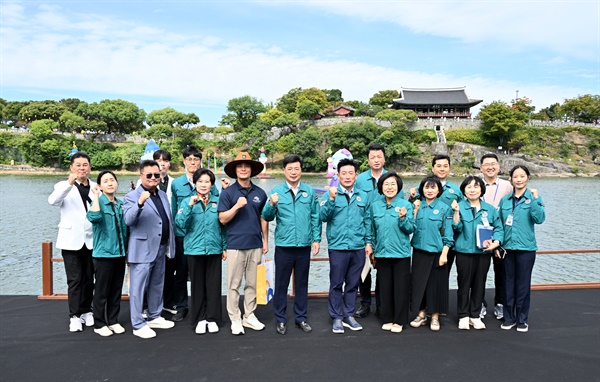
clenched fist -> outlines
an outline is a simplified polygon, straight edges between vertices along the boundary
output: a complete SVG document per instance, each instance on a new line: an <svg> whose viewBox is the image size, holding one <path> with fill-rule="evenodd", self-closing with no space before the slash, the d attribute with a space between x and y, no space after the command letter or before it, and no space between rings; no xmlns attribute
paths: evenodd
<svg viewBox="0 0 600 382"><path fill-rule="evenodd" d="M278 195L277 193L273 193L270 198L270 203L272 206L276 206L274 205L277 204L278 200Z"/></svg>
<svg viewBox="0 0 600 382"><path fill-rule="evenodd" d="M150 198L151 195L149 191L145 191L143 192L142 192L138 200L138 203L139 205L143 205L146 201L146 200Z"/></svg>

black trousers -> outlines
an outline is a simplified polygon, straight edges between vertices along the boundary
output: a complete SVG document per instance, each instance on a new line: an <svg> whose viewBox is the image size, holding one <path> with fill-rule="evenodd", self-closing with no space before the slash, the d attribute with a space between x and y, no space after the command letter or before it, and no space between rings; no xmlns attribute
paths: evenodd
<svg viewBox="0 0 600 382"><path fill-rule="evenodd" d="M487 275L489 269L491 258L491 254L468 254L456 252L456 264L458 276L457 279L458 288L457 295L457 311L459 319L465 317L478 318L481 308Z"/></svg>
<svg viewBox="0 0 600 382"><path fill-rule="evenodd" d="M174 296L174 301L178 311L187 310L188 308L188 289L187 284L189 272L188 269L188 262L184 254L183 237L175 236L176 243L175 264L174 289L173 288Z"/></svg>
<svg viewBox="0 0 600 382"><path fill-rule="evenodd" d="M63 257L68 287L68 294L69 316L78 316L92 311L92 306L94 286L94 269L92 257L92 250L87 248L85 245L80 249L75 251L63 249L61 252Z"/></svg>
<svg viewBox="0 0 600 382"><path fill-rule="evenodd" d="M382 319L384 323L395 323L403 326L409 322L410 290L410 277L411 257L406 258L377 258L378 276L380 286L381 312Z"/></svg>
<svg viewBox="0 0 600 382"><path fill-rule="evenodd" d="M294 312L295 322L307 321L308 291L308 286L310 263L310 257L311 247L287 247L275 246L275 291L273 299L273 308L277 323L287 323L287 317L286 317L288 289L292 272L294 272L295 290L294 305Z"/></svg>
<svg viewBox="0 0 600 382"><path fill-rule="evenodd" d="M191 321L192 326L194 327L201 321L205 320L218 323L222 320L221 293L222 259L221 253L212 255L184 255L188 263L191 281L191 305L190 309Z"/></svg>
<svg viewBox="0 0 600 382"><path fill-rule="evenodd" d="M110 326L118 323L118 318L120 311L121 297L125 271L125 257L119 257L117 258L94 258L93 260L95 271L95 283L93 301L94 323L94 327L99 329L105 326Z"/></svg>

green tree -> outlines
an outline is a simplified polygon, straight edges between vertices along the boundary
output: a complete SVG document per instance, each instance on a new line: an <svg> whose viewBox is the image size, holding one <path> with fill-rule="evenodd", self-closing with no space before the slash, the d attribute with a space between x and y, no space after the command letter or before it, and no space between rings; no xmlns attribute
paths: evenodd
<svg viewBox="0 0 600 382"><path fill-rule="evenodd" d="M527 114L529 117L535 110L535 106L531 106L532 100L526 97L522 97L515 100L512 100L512 108L518 111Z"/></svg>
<svg viewBox="0 0 600 382"><path fill-rule="evenodd" d="M167 124L162 124L158 123L153 125L141 133L142 137L149 139L153 139L158 142L159 145L164 141L169 139L173 137L175 130L171 125Z"/></svg>
<svg viewBox="0 0 600 382"><path fill-rule="evenodd" d="M191 125L197 125L200 121L199 117L193 113L188 114L177 111L170 107L162 109L153 111L149 113L146 121L148 125L152 126L158 124L169 125L173 127L178 126L183 127L187 127Z"/></svg>
<svg viewBox="0 0 600 382"><path fill-rule="evenodd" d="M58 129L59 126L58 123L50 119L43 119L41 120L36 120L31 123L29 127L31 136L39 142L41 142L47 139L50 139L54 133L54 129Z"/></svg>
<svg viewBox="0 0 600 382"><path fill-rule="evenodd" d="M253 124L236 136L235 141L236 146L241 147L246 147L252 157L257 157L258 150L263 146L264 146L271 130L271 125L267 122L259 120L256 120Z"/></svg>
<svg viewBox="0 0 600 382"><path fill-rule="evenodd" d="M343 102L344 100L342 96L342 91L338 89L324 89L323 91L326 95L327 101L330 103Z"/></svg>
<svg viewBox="0 0 600 382"><path fill-rule="evenodd" d="M366 159L367 153L367 146L376 141L383 131L383 128L370 121L357 122L343 123L332 126L328 131L327 135L331 148L334 152L343 148L347 148L352 154L355 159L365 165L367 163Z"/></svg>
<svg viewBox="0 0 600 382"><path fill-rule="evenodd" d="M570 117L577 122L592 123L600 118L600 95L595 95L588 94L572 99L566 99L560 109L566 116Z"/></svg>
<svg viewBox="0 0 600 382"><path fill-rule="evenodd" d="M55 101L44 101L40 102L34 102L29 104L21 109L19 113L19 119L25 121L29 123L36 120L50 119L55 121L59 121L60 117L64 112L68 111L68 108L64 105Z"/></svg>
<svg viewBox="0 0 600 382"><path fill-rule="evenodd" d="M354 108L355 109L354 116L364 116L373 117L380 111L384 109L380 106L374 105L355 100L345 101L345 104Z"/></svg>
<svg viewBox="0 0 600 382"><path fill-rule="evenodd" d="M67 99L62 99L58 102L60 103L67 107L68 111L74 112L76 109L82 101L76 98L65 98Z"/></svg>
<svg viewBox="0 0 600 382"><path fill-rule="evenodd" d="M480 128L485 136L498 141L501 146L504 142L508 142L516 131L523 128L529 119L528 115L522 112L516 110L509 106L505 103L500 101L495 101L490 104L485 106L480 110L479 117L482 123Z"/></svg>
<svg viewBox="0 0 600 382"><path fill-rule="evenodd" d="M274 121L278 118L284 115L285 113L278 109L274 108L272 108L265 112L260 115L260 120L263 121L267 122L273 125Z"/></svg>
<svg viewBox="0 0 600 382"><path fill-rule="evenodd" d="M395 90L383 90L374 94L369 100L369 104L374 105L380 106L386 108L394 101L392 100L400 97L399 91Z"/></svg>
<svg viewBox="0 0 600 382"><path fill-rule="evenodd" d="M291 113L295 112L298 101L298 97L302 91L302 88L298 87L299 88L294 88L277 100L277 104L276 108L284 113Z"/></svg>
<svg viewBox="0 0 600 382"><path fill-rule="evenodd" d="M313 87L311 88L302 90L298 96L296 107L296 111L299 104L305 101L310 101L314 103L319 107L319 111L324 110L328 105L327 95L321 90L317 88Z"/></svg>
<svg viewBox="0 0 600 382"><path fill-rule="evenodd" d="M11 122L11 126L15 124L20 120L19 116L21 109L31 103L33 101L9 101L5 106L2 112L2 122L4 123Z"/></svg>
<svg viewBox="0 0 600 382"><path fill-rule="evenodd" d="M560 103L555 103L547 107L542 109L538 112L531 115L531 119L540 120L551 121L560 120L561 118Z"/></svg>
<svg viewBox="0 0 600 382"><path fill-rule="evenodd" d="M67 132L71 132L75 131L78 132L84 129L84 130L89 128L89 124L82 116L74 114L73 112L67 111L60 116L59 121L59 126L60 131Z"/></svg>
<svg viewBox="0 0 600 382"><path fill-rule="evenodd" d="M285 114L279 117L274 121L273 121L272 125L278 127L291 126L295 126L298 124L299 120L299 115L296 113L288 113L290 114Z"/></svg>
<svg viewBox="0 0 600 382"><path fill-rule="evenodd" d="M319 113L320 109L317 104L309 100L305 100L298 103L296 110L296 112L300 119L305 120L313 120L315 116Z"/></svg>
<svg viewBox="0 0 600 382"><path fill-rule="evenodd" d="M199 132L196 128L188 128L176 127L173 132L175 137L176 146L181 150L187 146L194 144L196 139Z"/></svg>
<svg viewBox="0 0 600 382"><path fill-rule="evenodd" d="M417 121L418 117L414 111L410 110L404 110L386 109L377 113L375 116L376 119L382 120L390 122L390 124L399 126L400 127L406 127L406 123L411 122Z"/></svg>
<svg viewBox="0 0 600 382"><path fill-rule="evenodd" d="M230 113L223 116L220 124L232 126L236 132L240 132L247 128L258 120L260 114L266 111L265 105L259 100L248 95L231 99L228 103L227 109Z"/></svg>
<svg viewBox="0 0 600 382"><path fill-rule="evenodd" d="M146 119L146 112L133 103L119 99L115 100L106 99L98 103L89 104L84 102L80 103L74 113L89 121L99 121L104 122L105 126L104 132L111 133L109 132L128 134L140 131L144 129L143 121Z"/></svg>

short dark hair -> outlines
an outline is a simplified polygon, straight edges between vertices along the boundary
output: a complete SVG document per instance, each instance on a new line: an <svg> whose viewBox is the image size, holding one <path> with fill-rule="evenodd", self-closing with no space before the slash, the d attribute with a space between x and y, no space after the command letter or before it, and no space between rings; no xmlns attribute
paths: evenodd
<svg viewBox="0 0 600 382"><path fill-rule="evenodd" d="M144 160L142 161L141 161L139 169L140 173L143 173L143 170L147 167L152 167L156 166L156 167L160 168L159 164L154 160Z"/></svg>
<svg viewBox="0 0 600 382"><path fill-rule="evenodd" d="M449 165L451 164L450 158L448 155L442 154L438 154L437 156L436 154L432 160L432 167L434 167L437 161L440 160L447 160Z"/></svg>
<svg viewBox="0 0 600 382"><path fill-rule="evenodd" d="M171 161L171 154L166 150L159 149L161 150L156 150L153 154L153 158L154 160L162 159L167 161Z"/></svg>
<svg viewBox="0 0 600 382"><path fill-rule="evenodd" d="M214 173L210 170L206 168L200 168L194 172L192 179L194 184L199 180L202 175L208 175L210 179L211 184L214 185L216 180Z"/></svg>
<svg viewBox="0 0 600 382"><path fill-rule="evenodd" d="M100 184L101 182L102 177L107 174L109 174L113 176L116 182L117 181L118 183L118 180L114 172L113 172L109 170L104 170L100 172L97 177L97 184Z"/></svg>
<svg viewBox="0 0 600 382"><path fill-rule="evenodd" d="M288 164L293 163L299 162L300 164L301 169L303 165L303 161L301 157L295 154L293 154L288 156L283 159L283 166L284 170L285 168Z"/></svg>
<svg viewBox="0 0 600 382"><path fill-rule="evenodd" d="M466 186L470 184L470 183L474 181L479 185L481 190L481 194L480 197L484 195L485 193L486 187L484 182L482 178L478 176L470 175L463 180L463 181L460 186L460 189L464 196L465 194L466 196L465 192Z"/></svg>
<svg viewBox="0 0 600 382"><path fill-rule="evenodd" d="M371 151L382 151L385 157L385 149L382 145L378 144L372 144L368 146L367 151L367 157Z"/></svg>
<svg viewBox="0 0 600 382"><path fill-rule="evenodd" d="M78 151L71 156L70 160L70 164L73 164L76 158L83 158L87 159L89 165L90 163L91 165L91 160L89 155L87 153L80 151Z"/></svg>
<svg viewBox="0 0 600 382"><path fill-rule="evenodd" d="M443 193L443 185L442 185L440 180L434 175L430 175L422 179L418 188L419 193L423 198L424 192L424 188L429 185L436 185L438 189L438 195L435 197L440 197Z"/></svg>
<svg viewBox="0 0 600 382"><path fill-rule="evenodd" d="M492 153L488 153L484 155L483 155L480 160L480 164L483 164L484 159L492 158L499 162L498 156L496 154Z"/></svg>
<svg viewBox="0 0 600 382"><path fill-rule="evenodd" d="M355 171L358 171L359 167L357 163L352 159L344 158L339 161L337 166L338 172L339 172L342 167L350 165L351 166L353 166Z"/></svg>
<svg viewBox="0 0 600 382"><path fill-rule="evenodd" d="M518 170L516 169L520 169L524 170L524 171L529 178L530 176L530 172L528 168L526 166L522 165L515 165L509 172L509 176L512 178L514 171Z"/></svg>
<svg viewBox="0 0 600 382"><path fill-rule="evenodd" d="M397 180L396 181L398 188L398 192L399 194L402 189L403 185L403 182L399 174L398 174L394 171L389 171L382 175L379 179L377 183L377 189L379 193L383 195L383 184L388 178L393 177Z"/></svg>
<svg viewBox="0 0 600 382"><path fill-rule="evenodd" d="M196 146L192 145L188 145L182 152L182 155L184 159L190 156L194 156L200 158L198 159L202 159L202 153L198 150Z"/></svg>

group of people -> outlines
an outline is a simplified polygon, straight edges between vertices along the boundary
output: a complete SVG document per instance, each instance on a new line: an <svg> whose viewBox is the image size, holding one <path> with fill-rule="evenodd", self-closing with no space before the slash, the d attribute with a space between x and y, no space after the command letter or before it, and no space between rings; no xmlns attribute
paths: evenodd
<svg viewBox="0 0 600 382"><path fill-rule="evenodd" d="M215 173L201 167L202 153L192 145L182 151L185 174L175 179L168 175L172 156L165 150L155 151L152 160L141 161L138 185L120 201L117 197L118 177L111 171L101 171L96 182L90 181L91 159L81 151L72 154L69 178L56 184L48 202L61 208L57 248L61 249L67 276L70 332L82 331L84 326L94 326L94 332L104 337L126 332L118 318L127 263L129 267L130 317L134 335L145 339L157 336L154 329L168 329L189 316L195 334L218 333L221 321L221 277L223 261L227 261L226 308L234 335L244 334L245 329L262 330L266 327L256 316L257 268L268 251L268 223L275 220L275 289L273 304L277 334L287 334L287 292L293 271L295 294L293 305L295 326L305 333L312 332L307 313L310 258L320 252L322 224L326 223L330 284L328 302L333 334L363 329L356 319L371 313L371 266L377 269L375 293L376 311L382 321L382 329L399 334L407 324L416 328L428 324L433 331L441 330L439 316L448 312L449 270L455 260L458 274L457 312L459 329L485 329L485 283L490 263L494 257L495 287L494 314L505 321L500 328L528 331L529 293L536 248L534 226L544 221L544 205L536 189L528 189L529 169L516 165L510 172L510 182L499 179L498 156L486 153L481 160L482 177L467 176L459 187L446 180L450 172L450 157L438 154L432 161L432 175L425 177L404 199L403 182L398 172L385 170L385 148L373 143L368 149L369 170L359 174L356 161L342 158L337 166L339 186L327 189L320 201L314 188L301 181L303 160L296 154L283 158L284 183L267 193L250 180L264 169L262 164L243 151L225 167L225 174L237 181L230 185L228 179L221 179L221 191L217 190ZM244 280L243 314L240 308L240 289ZM361 297L359 308L355 308L359 289ZM172 314L169 320L163 317L163 311ZM191 284L188 297L188 276Z"/></svg>

